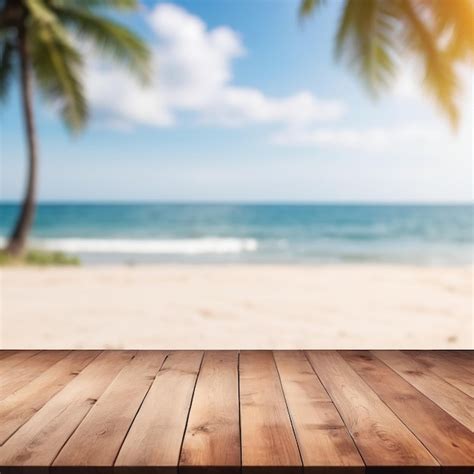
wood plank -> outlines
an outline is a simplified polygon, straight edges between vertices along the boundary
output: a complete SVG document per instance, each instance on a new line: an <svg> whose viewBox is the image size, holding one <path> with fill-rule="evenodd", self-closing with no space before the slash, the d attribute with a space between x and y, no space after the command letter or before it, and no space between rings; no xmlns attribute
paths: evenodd
<svg viewBox="0 0 474 474"><path fill-rule="evenodd" d="M30 383L6 398L0 402L0 446L21 426L38 411L41 409L44 404L72 380L96 357L100 354L100 351L74 351L51 367Z"/></svg>
<svg viewBox="0 0 474 474"><path fill-rule="evenodd" d="M461 357L467 359L467 360L472 362L474 359L474 351L471 349L467 350L451 350L447 352L458 354Z"/></svg>
<svg viewBox="0 0 474 474"><path fill-rule="evenodd" d="M394 370L402 377L461 423L471 430L474 430L474 422L472 414L474 411L474 406L473 399L436 375L427 371L423 364L417 361L411 357L399 351L372 351L376 356Z"/></svg>
<svg viewBox="0 0 474 474"><path fill-rule="evenodd" d="M380 399L375 393L354 371L336 351L308 351L307 355L313 367L337 408L357 446L366 465L371 468L404 467L415 466L421 470L437 471L439 466L437 462L421 443Z"/></svg>
<svg viewBox="0 0 474 474"><path fill-rule="evenodd" d="M54 466L113 466L115 459L129 429L140 406L168 353L160 351L141 351L122 369L87 415L63 448L53 463Z"/></svg>
<svg viewBox="0 0 474 474"><path fill-rule="evenodd" d="M9 371L14 368L21 363L25 361L39 352L40 351L26 350L21 350L23 351L18 351L0 360L0 376L3 377Z"/></svg>
<svg viewBox="0 0 474 474"><path fill-rule="evenodd" d="M179 471L184 472L192 471L197 467L213 468L212 472L240 473L240 441L238 359L239 355L237 351L210 351L205 353L203 361L196 386L180 458Z"/></svg>
<svg viewBox="0 0 474 474"><path fill-rule="evenodd" d="M243 472L263 472L259 468L264 467L268 468L268 472L273 472L274 467L287 468L284 472L300 472L302 468L302 463L295 436L285 401L277 369L274 361L273 354L269 351L243 351L240 355L240 399L241 421L242 465Z"/></svg>
<svg viewBox="0 0 474 474"><path fill-rule="evenodd" d="M474 351L446 350L438 350L434 351L428 351L440 355L449 354L450 358L456 361L457 366L458 365L472 374L474 374Z"/></svg>
<svg viewBox="0 0 474 474"><path fill-rule="evenodd" d="M474 397L474 374L467 370L461 365L457 363L457 358L447 351L443 354L438 352L430 351L402 351L424 365L429 371L434 373L446 381L471 397Z"/></svg>
<svg viewBox="0 0 474 474"><path fill-rule="evenodd" d="M439 462L444 466L474 466L474 434L439 407L372 354L367 351L340 351L342 356L361 377L397 415L423 443Z"/></svg>
<svg viewBox="0 0 474 474"><path fill-rule="evenodd" d="M15 354L16 352L20 352L19 351L11 350L0 350L0 360L1 360Z"/></svg>
<svg viewBox="0 0 474 474"><path fill-rule="evenodd" d="M93 405L122 368L134 355L134 351L107 351L97 357L73 380L61 391L47 402L42 409L30 418L0 449L0 466L49 466L57 455L62 447Z"/></svg>
<svg viewBox="0 0 474 474"><path fill-rule="evenodd" d="M30 382L40 375L43 372L67 355L71 351L42 351L15 366L14 369L9 371L3 375L0 381L0 400L5 398Z"/></svg>
<svg viewBox="0 0 474 474"><path fill-rule="evenodd" d="M47 362L48 352L34 351L25 359L25 351L12 351L0 361L8 361L5 376L0 382L15 380L26 384L0 402L0 441L0 471L7 473L23 472L94 473L176 472L218 473L239 472L242 458L244 472L334 474L364 471L363 457L369 472L438 472L459 474L471 472L474 461L474 434L432 398L450 400L443 391L446 387L465 398L471 398L453 384L469 382L466 370L469 354L440 351L421 353L410 351L389 352L402 369L408 371L405 377L380 358L386 351L274 351L245 351L239 364L238 351L212 351L208 353L183 351L173 352L160 369L157 359L166 355L153 351L127 352L73 351L40 374L40 361Z"/></svg>
<svg viewBox="0 0 474 474"><path fill-rule="evenodd" d="M304 467L306 472L317 472L323 469L331 469L331 473L341 472L350 473L365 472L365 466L346 427L332 401L314 372L306 357L302 351L273 351L287 404L295 432Z"/></svg>
<svg viewBox="0 0 474 474"><path fill-rule="evenodd" d="M188 415L196 381L203 355L203 351L179 351L170 354L163 365L151 387L133 423L116 460L115 466L132 468L149 466L163 468L158 472L177 472L177 468Z"/></svg>

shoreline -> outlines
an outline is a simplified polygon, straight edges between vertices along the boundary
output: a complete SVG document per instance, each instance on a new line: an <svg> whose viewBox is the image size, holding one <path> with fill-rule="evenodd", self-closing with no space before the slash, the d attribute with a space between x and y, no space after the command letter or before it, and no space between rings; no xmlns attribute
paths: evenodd
<svg viewBox="0 0 474 474"><path fill-rule="evenodd" d="M95 348L178 349L420 349L472 349L472 312L473 266L433 266L377 263L351 264L217 264L161 263L141 265L85 265L77 267L5 267L0 269L1 312L0 343L2 348L89 349Z"/></svg>

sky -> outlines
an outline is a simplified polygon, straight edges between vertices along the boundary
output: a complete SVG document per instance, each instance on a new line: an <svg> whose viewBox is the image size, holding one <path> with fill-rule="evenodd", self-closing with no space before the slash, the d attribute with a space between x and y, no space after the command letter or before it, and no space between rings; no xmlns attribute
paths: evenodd
<svg viewBox="0 0 474 474"><path fill-rule="evenodd" d="M147 40L153 54L153 80L145 89L120 67L100 60L86 45L82 45L88 58L83 79L92 114L87 127L80 135L70 136L53 109L37 96L35 103L40 149L39 201L167 201L298 202L461 202L472 201L472 74L467 72L460 130L454 133L445 119L423 92L409 57L392 90L375 101L347 65L335 61L333 43L341 2L332 1L316 15L301 22L297 16L298 2L287 0L241 0L237 2L217 0L142 3L140 11L119 18ZM0 107L0 200L18 200L23 193L26 161L18 92L14 85L6 103Z"/></svg>

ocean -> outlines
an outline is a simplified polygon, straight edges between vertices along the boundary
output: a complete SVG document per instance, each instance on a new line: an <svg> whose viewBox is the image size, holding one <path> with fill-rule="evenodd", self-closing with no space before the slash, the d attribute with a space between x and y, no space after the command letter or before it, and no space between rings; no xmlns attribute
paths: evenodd
<svg viewBox="0 0 474 474"><path fill-rule="evenodd" d="M161 204L148 203L112 204L39 204L31 239L31 246L45 249L58 250L79 256L85 264L180 262L187 263L292 263L300 264L359 262L371 262L434 265L438 264L455 265L473 264L473 205L426 205L254 204ZM0 241L4 242L18 212L18 205L2 203L0 207Z"/></svg>

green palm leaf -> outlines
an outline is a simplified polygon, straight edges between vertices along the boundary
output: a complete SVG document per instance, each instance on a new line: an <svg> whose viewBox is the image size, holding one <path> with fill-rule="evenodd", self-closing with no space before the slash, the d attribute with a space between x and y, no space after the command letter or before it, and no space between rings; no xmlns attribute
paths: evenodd
<svg viewBox="0 0 474 474"><path fill-rule="evenodd" d="M125 65L139 78L146 82L150 75L149 64L150 54L145 44L132 32L125 27L103 15L103 11L110 8L121 10L132 10L138 7L138 0L23 0L28 12L24 25L27 29L29 55L37 86L43 95L57 106L66 125L72 130L78 130L84 125L88 115L88 110L82 83L83 60L68 31L67 27L81 39L91 40L101 53ZM0 45L0 97L5 97L9 84L8 80L12 73L13 58L17 52L3 41Z"/></svg>
<svg viewBox="0 0 474 474"><path fill-rule="evenodd" d="M139 4L137 0L50 0L50 2L53 7L69 8L83 8L87 9L100 8L112 9L121 10L136 10Z"/></svg>
<svg viewBox="0 0 474 474"><path fill-rule="evenodd" d="M26 5L32 18L37 22L46 23L51 23L56 21L56 18L54 14L42 0L26 0Z"/></svg>
<svg viewBox="0 0 474 474"><path fill-rule="evenodd" d="M72 130L79 130L84 124L88 115L87 106L81 81L82 63L81 55L68 40L65 31L57 23L51 24L44 24L40 23L31 28L29 35L32 65L37 83L42 93L50 100L57 105L65 123Z"/></svg>
<svg viewBox="0 0 474 474"><path fill-rule="evenodd" d="M410 50L417 52L422 62L424 70L424 81L428 90L434 97L436 101L441 108L448 116L453 126L456 127L459 119L459 113L456 101L456 94L459 87L458 80L455 69L455 64L451 59L447 51L440 48L439 43L437 39L424 23L422 19L423 11L418 11L413 3L408 0L401 0L400 4L402 12L406 19L404 23L405 27L405 40L407 45Z"/></svg>
<svg viewBox="0 0 474 474"><path fill-rule="evenodd" d="M150 78L150 73L149 64L150 54L148 49L139 37L125 27L107 18L99 16L85 9L70 7L68 8L63 7L54 9L61 22L73 28L80 39L91 40L101 53L126 66L132 73L145 82Z"/></svg>
<svg viewBox="0 0 474 474"><path fill-rule="evenodd" d="M357 70L371 91L377 93L392 83L405 56L413 56L422 64L424 85L454 127L458 124L459 116L458 105L456 101L460 88L457 67L460 62L471 64L474 54L474 2L470 0L345 0L336 38L336 57L347 59L350 66ZM322 0L302 0L300 11L303 15L307 15L320 6Z"/></svg>
<svg viewBox="0 0 474 474"><path fill-rule="evenodd" d="M19 63L21 74L20 88L25 126L29 176L20 214L12 232L6 248L7 253L18 257L24 252L28 234L34 219L36 193L36 173L38 158L33 107L32 82L48 100L56 105L66 125L73 131L80 129L85 123L89 112L82 85L83 58L68 27L78 36L92 41L104 53L125 64L141 78L147 77L149 54L147 48L136 35L104 15L108 9L123 10L134 10L138 5L136 0L0 0L0 99L5 98L9 85L10 79L15 71L14 64Z"/></svg>
<svg viewBox="0 0 474 474"><path fill-rule="evenodd" d="M324 3L324 0L303 0L300 5L300 9L299 14L303 17L311 13L318 8Z"/></svg>
<svg viewBox="0 0 474 474"><path fill-rule="evenodd" d="M394 2L379 0L348 0L345 7L337 34L336 43L336 57L347 57L349 65L357 70L367 85L370 91L375 94L380 90L388 86L395 75L395 65L396 45L394 17Z"/></svg>

